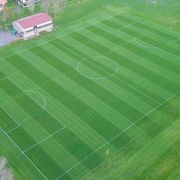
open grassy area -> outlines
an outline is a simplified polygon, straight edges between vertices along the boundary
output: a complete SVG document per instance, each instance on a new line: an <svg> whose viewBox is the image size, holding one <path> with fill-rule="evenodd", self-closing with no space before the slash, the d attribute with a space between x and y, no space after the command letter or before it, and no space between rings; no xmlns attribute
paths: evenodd
<svg viewBox="0 0 180 180"><path fill-rule="evenodd" d="M149 14L144 11L138 12L139 2L123 1L119 2L102 0L102 2L90 1L84 1L74 9L74 21L70 12L73 8L62 13L62 21L57 20L57 29L53 33L25 42L19 42L11 47L2 48L0 59L0 156L6 157L16 179L47 179L51 180L58 179L169 179L178 179L180 173L179 162L180 164L179 147L180 138L178 133L180 116L179 110L180 106L180 80L179 76L180 68L180 38L177 23L172 29L163 27L164 18L154 20L155 16L151 18ZM177 16L175 11L171 13L168 17ZM140 6L154 8L153 4ZM161 5L157 4L156 9ZM87 11L86 16L82 15Z"/></svg>

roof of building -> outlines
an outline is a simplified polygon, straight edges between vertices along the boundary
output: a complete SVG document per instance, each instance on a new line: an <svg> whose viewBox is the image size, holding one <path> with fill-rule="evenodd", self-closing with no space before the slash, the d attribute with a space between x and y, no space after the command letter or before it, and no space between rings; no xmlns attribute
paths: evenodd
<svg viewBox="0 0 180 180"><path fill-rule="evenodd" d="M20 24L20 26L24 29L28 29L32 27L40 25L46 23L53 20L52 19L47 13L39 13L37 14L23 18L15 21L15 22Z"/></svg>

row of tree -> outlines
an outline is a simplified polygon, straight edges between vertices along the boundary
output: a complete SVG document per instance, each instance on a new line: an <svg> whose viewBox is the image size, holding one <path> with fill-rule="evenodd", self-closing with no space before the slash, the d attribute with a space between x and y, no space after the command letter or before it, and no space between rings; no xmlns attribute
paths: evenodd
<svg viewBox="0 0 180 180"><path fill-rule="evenodd" d="M46 12L50 11L48 10L53 10L53 13L56 14L65 7L65 5L68 0L41 0L40 6L41 4L41 9ZM29 0L28 8L31 12L33 15L35 6L35 1L33 0Z"/></svg>

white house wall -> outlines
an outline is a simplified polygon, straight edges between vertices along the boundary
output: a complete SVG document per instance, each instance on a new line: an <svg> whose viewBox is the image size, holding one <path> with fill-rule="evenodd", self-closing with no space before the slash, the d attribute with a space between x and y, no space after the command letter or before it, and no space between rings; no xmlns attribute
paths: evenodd
<svg viewBox="0 0 180 180"><path fill-rule="evenodd" d="M24 40L26 40L34 36L35 36L35 32L33 31L28 31L30 32L25 32L22 37L23 37Z"/></svg>
<svg viewBox="0 0 180 180"><path fill-rule="evenodd" d="M23 32L24 29L19 25L20 24L16 22L12 22L13 29L14 29L19 33Z"/></svg>
<svg viewBox="0 0 180 180"><path fill-rule="evenodd" d="M52 21L50 21L37 25L38 28L42 26L45 26L49 24L52 24Z"/></svg>
<svg viewBox="0 0 180 180"><path fill-rule="evenodd" d="M39 28L38 29L39 34L40 32L47 31L47 32L52 31L53 27L52 23L51 25L46 26Z"/></svg>

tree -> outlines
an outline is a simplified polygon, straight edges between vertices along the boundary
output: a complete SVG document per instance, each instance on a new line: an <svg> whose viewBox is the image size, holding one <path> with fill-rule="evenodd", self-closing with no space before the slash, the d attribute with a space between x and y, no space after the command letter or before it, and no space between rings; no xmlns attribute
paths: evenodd
<svg viewBox="0 0 180 180"><path fill-rule="evenodd" d="M28 8L30 11L32 15L34 12L35 5L35 1L33 0L29 0L28 4Z"/></svg>
<svg viewBox="0 0 180 180"><path fill-rule="evenodd" d="M53 11L55 17L58 13L59 12L65 7L66 0L53 0L52 3Z"/></svg>
<svg viewBox="0 0 180 180"><path fill-rule="evenodd" d="M48 12L50 9L53 10L53 14L55 15L65 7L65 2L66 4L67 0L42 0L41 3L41 7L43 11Z"/></svg>
<svg viewBox="0 0 180 180"><path fill-rule="evenodd" d="M52 0L42 0L41 3L41 9L46 12L48 13L49 10L52 2L50 1Z"/></svg>

